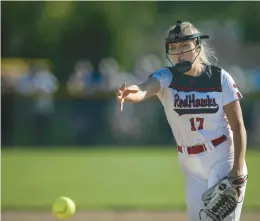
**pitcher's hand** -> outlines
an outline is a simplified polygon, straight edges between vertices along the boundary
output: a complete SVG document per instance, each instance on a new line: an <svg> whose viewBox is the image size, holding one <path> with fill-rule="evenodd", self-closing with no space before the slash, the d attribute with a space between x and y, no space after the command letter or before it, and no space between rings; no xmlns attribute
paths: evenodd
<svg viewBox="0 0 260 221"><path fill-rule="evenodd" d="M232 185L235 185L236 187L236 189L239 197L241 195L242 191L241 189L243 185L244 185L246 181L248 176L243 174L242 169L239 169L235 167L229 172L228 177L232 183Z"/></svg>
<svg viewBox="0 0 260 221"><path fill-rule="evenodd" d="M126 83L125 83L118 89L117 94L117 100L120 106L120 110L123 111L123 105L125 98L130 94L134 94L141 90L136 86L131 86L127 88L126 85Z"/></svg>

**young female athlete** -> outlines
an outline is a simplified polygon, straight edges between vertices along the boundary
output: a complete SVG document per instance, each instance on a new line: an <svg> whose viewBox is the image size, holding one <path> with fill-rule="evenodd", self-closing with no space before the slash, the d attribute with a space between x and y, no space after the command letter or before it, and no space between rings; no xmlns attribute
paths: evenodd
<svg viewBox="0 0 260 221"><path fill-rule="evenodd" d="M155 95L159 98L164 108L167 119L170 125L177 144L178 157L180 166L185 178L186 190L186 202L188 214L190 221L209 220L240 221L241 212L246 188L247 169L245 161L246 147L246 132L243 121L242 112L239 101L242 97L231 75L221 68L212 65L210 60L212 54L203 40L210 37L203 35L191 23L178 21L169 31L164 43L167 57L173 66L160 69L154 72L146 82L128 87L124 83L117 92L117 100L122 111L124 102L135 103L140 102ZM202 195L209 200L217 196L212 193L205 197L205 193L211 188L214 193L214 186L224 178L239 178L235 181L238 200L234 208L231 201L218 192L218 199L208 209ZM227 184L219 186L219 191L226 189ZM203 208L206 212L204 217L200 215Z"/></svg>

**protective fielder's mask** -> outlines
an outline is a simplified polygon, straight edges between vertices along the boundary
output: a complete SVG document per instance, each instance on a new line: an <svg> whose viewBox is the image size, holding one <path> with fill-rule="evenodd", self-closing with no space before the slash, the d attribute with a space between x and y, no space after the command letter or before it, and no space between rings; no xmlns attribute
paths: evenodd
<svg viewBox="0 0 260 221"><path fill-rule="evenodd" d="M171 29L168 33L168 35L166 39L165 37L165 42L166 56L167 58L170 62L179 72L183 73L188 71L191 69L192 65L197 58L200 53L201 47L201 39L207 39L210 37L207 35L203 35L199 33L194 34L190 35L186 35L182 32L181 27L182 22L181 21L177 21L175 28ZM193 61L182 61L176 64L173 64L169 58L168 55L172 55L176 54L177 55L186 53L196 49L200 49L197 55ZM173 43L183 42L189 40L193 40L191 39L195 39L195 47L187 46L182 48L182 51L180 52L170 48L168 44Z"/></svg>

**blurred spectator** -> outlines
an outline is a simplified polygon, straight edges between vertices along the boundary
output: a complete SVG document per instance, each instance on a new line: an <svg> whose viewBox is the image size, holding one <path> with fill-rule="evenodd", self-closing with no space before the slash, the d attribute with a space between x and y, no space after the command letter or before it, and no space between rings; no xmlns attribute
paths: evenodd
<svg viewBox="0 0 260 221"><path fill-rule="evenodd" d="M76 63L74 71L71 76L70 76L67 84L68 90L72 95L81 96L86 93L92 93L93 87L91 87L92 83L91 74L92 76L93 70L93 66L91 62L87 60L83 60L85 61L80 61Z"/></svg>
<svg viewBox="0 0 260 221"><path fill-rule="evenodd" d="M156 70L162 67L162 61L154 54L148 54L138 59L136 63L134 71L134 75L139 79L139 82L143 80L144 81L148 78L150 74L151 74Z"/></svg>
<svg viewBox="0 0 260 221"><path fill-rule="evenodd" d="M104 58L100 61L99 66L99 70L105 80L104 82L103 80L102 88L107 91L111 91L116 90L119 86L120 83L119 78L119 65L117 61L113 58L111 57L107 57L109 58Z"/></svg>
<svg viewBox="0 0 260 221"><path fill-rule="evenodd" d="M48 65L44 62L39 62L31 66L30 72L26 75L20 78L18 85L18 91L25 96L29 96L33 98L33 108L32 112L33 120L33 130L32 134L34 134L35 142L38 145L45 145L50 143L51 137L51 119L54 112L54 99L53 95L58 88L58 81L56 77L50 72Z"/></svg>
<svg viewBox="0 0 260 221"><path fill-rule="evenodd" d="M99 98L99 94L102 93L102 85L107 83L107 79L102 76L100 72L94 70L92 63L88 60L83 60L76 63L74 72L70 77L68 81L67 85L69 92L73 95L75 99L74 103L73 120L74 128L76 143L80 145L93 145L100 139L96 136L101 133L102 127L99 126L102 125L103 117L103 112L105 104L105 100L104 97Z"/></svg>
<svg viewBox="0 0 260 221"><path fill-rule="evenodd" d="M126 137L135 138L140 134L140 123L137 118L134 114L134 107L128 107L124 112L124 114L120 114L118 110L118 106L116 100L114 97L111 99L106 99L106 103L105 110L103 116L105 120L105 124L103 124L104 128L106 124L109 127L104 129L105 133L110 135L110 139L115 140L117 143L123 141ZM138 79L132 73L128 73L124 71L120 70L119 64L113 57L109 57L101 60L99 65L99 69L102 74L106 79L105 84L103 84L103 88L106 89L106 92L113 92L113 96L117 89L121 86L123 81L129 85L136 83Z"/></svg>
<svg viewBox="0 0 260 221"><path fill-rule="evenodd" d="M160 105L154 105L154 102L150 101L151 102L146 102L140 103L137 105L135 105L135 116L139 117L138 118L138 121L142 122L141 126L141 130L140 134L141 134L155 138L156 136L147 128L152 128L155 122L160 116L158 116L160 107ZM163 67L162 61L154 54L148 54L139 58L136 63L134 71L134 75L138 77L139 81L139 82L146 81L149 76L155 71ZM152 99L157 100L156 96ZM159 124L157 124L158 126L156 127L160 128ZM155 119L152 122L151 119ZM150 138L150 140L154 140L152 139Z"/></svg>

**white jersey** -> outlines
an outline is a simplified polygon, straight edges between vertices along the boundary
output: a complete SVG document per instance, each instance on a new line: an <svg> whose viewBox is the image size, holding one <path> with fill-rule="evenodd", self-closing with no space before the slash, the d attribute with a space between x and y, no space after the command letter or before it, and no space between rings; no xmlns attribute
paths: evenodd
<svg viewBox="0 0 260 221"><path fill-rule="evenodd" d="M157 94L164 108L167 119L170 125L177 144L181 146L191 146L208 142L223 135L229 137L233 135L223 109L223 106L242 97L231 75L224 70L214 66L206 66L205 71L198 77L189 76L177 72L172 68L163 68L153 73L151 77L158 79L161 85L161 91Z"/></svg>

